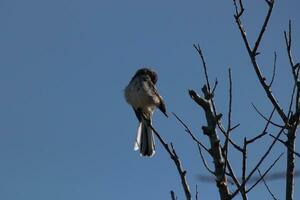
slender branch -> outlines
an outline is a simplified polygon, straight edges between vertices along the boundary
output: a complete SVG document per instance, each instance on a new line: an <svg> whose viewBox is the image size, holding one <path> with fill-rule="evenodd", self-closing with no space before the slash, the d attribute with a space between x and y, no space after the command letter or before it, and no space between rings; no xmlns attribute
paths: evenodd
<svg viewBox="0 0 300 200"><path fill-rule="evenodd" d="M245 141L249 144L252 143L259 139L268 133L265 131L261 131L263 132L253 138L249 140Z"/></svg>
<svg viewBox="0 0 300 200"><path fill-rule="evenodd" d="M278 200L272 192L266 182L264 178L263 178L261 173L259 169L258 168L258 172L260 176L261 178L262 176L262 180L266 188L271 196L272 196L273 200Z"/></svg>
<svg viewBox="0 0 300 200"><path fill-rule="evenodd" d="M214 114L217 115L217 113L213 98L214 94L214 92L218 83L216 78L216 80L215 85L212 91L210 85L210 84L208 76L207 68L203 53L199 44L196 46L194 43L193 47L195 48L199 55L201 59L203 68L204 70L205 75L206 83L205 87L202 88L203 93L205 94L205 98L206 100L210 100L211 102ZM207 91L204 91L205 90Z"/></svg>
<svg viewBox="0 0 300 200"><path fill-rule="evenodd" d="M226 136L227 130L226 131L222 124L218 122L217 124L219 129L221 132L225 137L226 138L228 138L230 144L237 150L242 153L243 150L242 147L241 147L235 143L232 139ZM238 127L239 126L241 125L239 124L235 125L234 127L232 127L230 131L231 131Z"/></svg>
<svg viewBox="0 0 300 200"><path fill-rule="evenodd" d="M272 75L271 82L270 82L268 87L271 88L272 85L275 78L276 71L276 67L277 55L275 50L274 54L274 58L273 69Z"/></svg>
<svg viewBox="0 0 300 200"><path fill-rule="evenodd" d="M172 200L177 200L177 198L174 191L172 190L170 191L171 197Z"/></svg>
<svg viewBox="0 0 300 200"><path fill-rule="evenodd" d="M231 125L232 109L232 79L231 70L229 67L228 71L229 81L229 98L228 113L228 121L227 130L227 134L229 134L231 129Z"/></svg>
<svg viewBox="0 0 300 200"><path fill-rule="evenodd" d="M247 160L247 141L245 136L243 145L242 162L242 182L245 183L246 181L246 176ZM246 184L243 184L239 187L242 189L240 189L243 199L247 199L246 192Z"/></svg>
<svg viewBox="0 0 300 200"><path fill-rule="evenodd" d="M282 156L283 155L285 154L283 153L281 153L277 158L269 167L257 181L245 192L247 193L249 192L261 181L274 166L277 162Z"/></svg>
<svg viewBox="0 0 300 200"><path fill-rule="evenodd" d="M289 20L289 25L288 34L285 30L284 33L285 40L288 56L289 62L291 67L293 76L295 83L297 83L298 79L297 75L295 71L295 66L297 65L295 65L292 57L292 53L291 49L292 45L292 38L291 33L292 35L291 26L291 20Z"/></svg>
<svg viewBox="0 0 300 200"><path fill-rule="evenodd" d="M256 55L258 47L259 47L260 43L265 31L271 15L274 3L274 1L272 0L268 1L265 1L268 3L269 9L264 22L261 29L258 37L256 41L253 49L252 52L253 55Z"/></svg>
<svg viewBox="0 0 300 200"><path fill-rule="evenodd" d="M280 125L269 120L268 119L268 118L263 115L253 103L252 104L252 105L256 112L266 121L279 128L284 128L284 126ZM274 108L275 110L275 107Z"/></svg>
<svg viewBox="0 0 300 200"><path fill-rule="evenodd" d="M290 98L291 98L290 101L288 112L288 118L290 118L292 113L292 108L294 100L294 98L296 90L297 84L294 84L293 91L292 89L292 94Z"/></svg>
<svg viewBox="0 0 300 200"><path fill-rule="evenodd" d="M286 149L287 148L292 152L299 158L300 158L300 154L297 152L296 152L287 145L287 142L284 141L279 138L277 140L284 145L285 145ZM271 137L275 139L275 138L276 137L271 134L269 134Z"/></svg>
<svg viewBox="0 0 300 200"><path fill-rule="evenodd" d="M208 75L207 70L206 63L201 49L199 44L196 45L195 43L193 46L196 50L201 58L201 59L203 66L204 72L205 74L206 84L209 90L210 91L211 91Z"/></svg>
<svg viewBox="0 0 300 200"><path fill-rule="evenodd" d="M238 9L238 4L237 6L236 0L233 0L236 14L234 14L238 17L240 17L243 13L245 9L244 9L243 5L242 0L239 0L239 5L240 9Z"/></svg>
<svg viewBox="0 0 300 200"><path fill-rule="evenodd" d="M241 187L240 186L240 185L239 181L234 172L228 159L227 164L227 168L229 172L229 176L231 177L237 188Z"/></svg>
<svg viewBox="0 0 300 200"><path fill-rule="evenodd" d="M186 123L183 122L183 120L181 120L179 116L177 116L173 111L172 113L175 117L182 125L185 129L185 133L186 131L192 138L195 142L203 148L209 153L209 151L207 147L204 147L206 146L202 144L200 140L197 139L190 129L186 124Z"/></svg>
<svg viewBox="0 0 300 200"><path fill-rule="evenodd" d="M258 135L254 137L254 138L247 141L247 144L253 143L254 142L258 139L262 137L268 133L266 131L268 127L271 122L271 120L275 111L275 109L274 107L268 119L266 120L268 120L261 134Z"/></svg>
<svg viewBox="0 0 300 200"><path fill-rule="evenodd" d="M224 154L223 152L224 160L225 160L224 167L223 176L225 176L226 168L227 168L228 156L228 144L230 136L231 125L232 107L232 81L231 70L229 67L228 71L229 85L229 97L228 114L228 120L227 131L225 137L226 137L224 147Z"/></svg>
<svg viewBox="0 0 300 200"><path fill-rule="evenodd" d="M282 128L278 133L276 137L268 148L264 154L260 159L256 165L249 174L245 180L237 190L231 195L231 199L240 191L252 176L254 173L259 167L265 159L270 152L277 141L277 140L283 132L284 128Z"/></svg>
<svg viewBox="0 0 300 200"><path fill-rule="evenodd" d="M195 199L198 200L198 196L199 194L198 189L198 185L196 183L196 192Z"/></svg>
<svg viewBox="0 0 300 200"><path fill-rule="evenodd" d="M213 88L212 91L213 96L215 94L215 90L216 90L218 83L218 81L219 80L215 79L215 83Z"/></svg>
<svg viewBox="0 0 300 200"><path fill-rule="evenodd" d="M147 125L149 125L161 143L167 152L170 156L176 166L178 172L180 176L183 189L184 189L185 195L187 200L191 200L192 198L188 183L187 184L186 175L186 171L184 170L180 160L171 142L171 147L170 149L169 145L165 142L164 141L160 135L150 123Z"/></svg>
<svg viewBox="0 0 300 200"><path fill-rule="evenodd" d="M259 65L258 65L256 60L257 50L266 28L270 18L273 9L274 1L275 0L273 0L266 1L268 4L269 8L262 27L260 31L259 35L256 41L253 50L251 47L242 24L241 19L240 20L241 15L235 14L235 19L241 34L243 40L250 58L254 69L259 80L266 94L270 101L276 109L276 110L285 124L288 124L288 119L282 108L279 104L266 82L265 78L262 74Z"/></svg>
<svg viewBox="0 0 300 200"><path fill-rule="evenodd" d="M239 123L237 124L230 129L229 131L231 132L235 129L241 125Z"/></svg>
<svg viewBox="0 0 300 200"><path fill-rule="evenodd" d="M214 171L211 169L210 168L207 163L202 153L201 147L198 143L198 148L201 159L204 165L204 166L208 171L209 172L213 175L215 175Z"/></svg>
<svg viewBox="0 0 300 200"><path fill-rule="evenodd" d="M208 104L206 103L210 102L212 107L213 113L219 119L223 116L221 114L217 115L216 107L213 98L215 89L217 85L217 80L216 78L215 85L212 91L210 90L210 86L208 76L206 63L201 49L199 43L196 47L195 43L193 46L197 51L200 56L202 63L203 68L205 73L206 84L202 89L203 94L204 92L205 99L199 98L196 93L192 90L189 90L189 93L195 102L201 106L206 106L206 108ZM222 125L220 122L220 120L217 120L217 125L218 127L224 135L226 137L227 134ZM242 152L242 148L240 147L236 144L229 138L228 137L229 142L239 151ZM238 126L240 125L238 123L238 125L234 127L229 131L231 131ZM240 0L241 5L242 3L242 1Z"/></svg>

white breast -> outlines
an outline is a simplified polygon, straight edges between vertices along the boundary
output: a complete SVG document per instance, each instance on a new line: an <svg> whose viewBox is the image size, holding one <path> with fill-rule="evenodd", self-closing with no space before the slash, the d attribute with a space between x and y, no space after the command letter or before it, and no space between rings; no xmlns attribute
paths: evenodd
<svg viewBox="0 0 300 200"><path fill-rule="evenodd" d="M156 102L159 101L158 98L153 92L151 88L147 82L143 77L137 77L131 81L125 89L125 95L126 101L136 109L140 108L141 109L152 113L155 108Z"/></svg>

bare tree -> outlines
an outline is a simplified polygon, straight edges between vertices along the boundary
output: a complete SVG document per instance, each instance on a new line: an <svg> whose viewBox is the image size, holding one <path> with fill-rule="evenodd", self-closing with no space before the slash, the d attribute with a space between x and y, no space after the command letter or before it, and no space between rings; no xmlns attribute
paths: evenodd
<svg viewBox="0 0 300 200"><path fill-rule="evenodd" d="M228 103L227 124L223 124L221 120L223 115L219 113L214 98L218 83L217 79L214 84L210 84L208 70L203 52L199 45L193 45L200 58L204 72L205 82L202 88L202 94L198 94L195 90L189 89L189 95L194 102L205 112L206 124L202 126L202 131L209 141L209 147L206 147L197 137L180 117L174 113L173 114L178 121L184 128L188 136L194 141L198 148L201 159L207 171L215 177L216 186L219 192L220 199L225 200L231 200L239 194L244 200L248 199L248 193L254 189L262 181L273 199L277 199L268 185L266 181L266 176L285 153L280 154L272 162L264 172L260 170L261 165L266 161L276 143L281 143L283 149L287 150L286 177L286 200L293 200L295 169L295 156L299 157L299 153L295 152L295 148L296 134L299 123L300 111L300 85L299 76L300 64L294 62L292 54L292 24L290 20L288 26L288 30L284 32L283 42L285 42L289 65L291 70L291 78L293 81L293 89L290 101L285 103L289 109L285 112L272 91L272 85L274 81L276 72L276 63L277 55L275 51L274 55L273 70L270 81L267 80L263 73L257 60L259 53L260 45L268 26L273 10L274 4L274 0L264 0L268 9L261 28L255 42L251 44L246 34L242 19L245 10L242 0L233 0L235 22L239 31L249 57L256 76L265 93L268 100L273 109L267 117L254 105L252 105L265 122L263 129L258 134L251 138L244 137L244 144L237 144L231 137L231 133L240 125L232 123L233 88L232 90L233 80L230 68L228 71ZM172 143L169 146L163 139L155 128L151 127L174 163L180 176L181 183L187 200L193 199L186 177L187 173L184 169ZM255 164L251 169L246 169L249 167L247 158L249 146L260 140L269 133L266 132L271 126L277 130L277 134L270 134L271 141ZM230 145L232 149L240 153L242 159L241 168L242 170L241 179L237 178L235 171L231 164L231 161L228 155ZM206 161L207 158L203 155L202 150L205 150L213 161L213 167L209 166ZM282 122L279 124L274 122L273 119L275 113L279 115ZM177 199L175 192L171 191L171 199ZM195 199L199 199L198 194L198 188L196 187ZM233 183L234 188L229 187L229 181ZM254 176L255 172L259 173L259 177ZM221 143L220 137L224 138Z"/></svg>

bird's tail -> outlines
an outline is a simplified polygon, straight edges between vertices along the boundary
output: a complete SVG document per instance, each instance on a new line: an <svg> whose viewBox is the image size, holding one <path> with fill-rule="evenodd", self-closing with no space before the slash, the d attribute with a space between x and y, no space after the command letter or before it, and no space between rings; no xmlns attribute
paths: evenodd
<svg viewBox="0 0 300 200"><path fill-rule="evenodd" d="M150 123L151 125L151 121L149 122L148 122L144 119L142 119L140 123L138 128L137 135L134 147L134 150L139 150L141 156L148 156L150 157L154 155L155 151L155 147L154 138L151 127L147 124Z"/></svg>

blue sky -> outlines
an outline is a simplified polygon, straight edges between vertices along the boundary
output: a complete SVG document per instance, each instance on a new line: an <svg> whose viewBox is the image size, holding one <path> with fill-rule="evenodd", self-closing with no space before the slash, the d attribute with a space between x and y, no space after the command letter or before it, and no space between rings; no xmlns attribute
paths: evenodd
<svg viewBox="0 0 300 200"><path fill-rule="evenodd" d="M192 88L199 91L205 81L199 58L191 45L199 42L204 52L212 82L217 76L219 83L216 94L217 109L226 115L228 100L228 82L227 73L228 67L232 67L234 100L233 122L242 124L233 135L234 139L240 142L246 137L251 137L260 131L264 125L251 106L252 101L267 115L272 109L255 76L233 17L234 11L232 1L214 1L192 0L188 1L100 0L26 0L0 0L0 7L0 160L0 198L7 200L28 199L32 200L99 199L169 199L169 190L174 190L180 199L184 198L176 168L158 142L156 154L153 158L142 158L132 149L137 127L137 121L134 114L123 98L123 90L133 74L139 67L150 66L159 73L158 87L166 102L169 112L175 112L184 120L204 143L208 144L207 138L201 133L201 127L205 122L203 111L187 96L187 89ZM289 1L277 1L269 26L261 46L261 53L258 60L268 80L271 76L274 50L278 55L278 69L273 91L286 110L291 92L291 75L284 44L283 30L287 28L289 18L293 21L294 58L299 62L300 48L300 29L299 2L295 0ZM166 118L158 111L154 117L154 125L168 142L173 142L187 172L187 178L193 193L197 183L201 199L216 199L218 195L215 185L199 182L195 176L206 173L194 144L174 117ZM245 3L246 10L244 20L248 36L253 43L261 24L267 7L264 2L258 0ZM253 165L271 140L266 137L249 150L249 170ZM275 181L269 184L281 200L284 196L283 181ZM270 198L262 184L248 196L252 198ZM241 158L237 153L231 153L232 164L239 174ZM263 169L279 154L285 150L278 143ZM283 157L273 171L283 171L285 164ZM295 199L300 198L300 192L295 189ZM296 189L300 182L296 179ZM226 116L222 119L226 124Z"/></svg>

